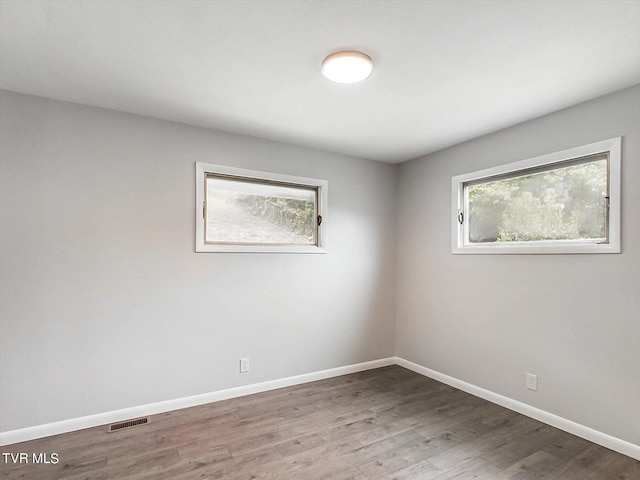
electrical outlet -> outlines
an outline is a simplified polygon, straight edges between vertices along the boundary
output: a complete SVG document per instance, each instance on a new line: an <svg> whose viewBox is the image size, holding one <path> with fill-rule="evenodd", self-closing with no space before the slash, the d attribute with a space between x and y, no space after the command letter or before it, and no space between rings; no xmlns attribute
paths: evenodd
<svg viewBox="0 0 640 480"><path fill-rule="evenodd" d="M240 361L240 373L244 373L249 372L249 358L241 358Z"/></svg>
<svg viewBox="0 0 640 480"><path fill-rule="evenodd" d="M528 373L526 375L526 387L531 390L536 391L537 391L538 387L538 376L534 374Z"/></svg>

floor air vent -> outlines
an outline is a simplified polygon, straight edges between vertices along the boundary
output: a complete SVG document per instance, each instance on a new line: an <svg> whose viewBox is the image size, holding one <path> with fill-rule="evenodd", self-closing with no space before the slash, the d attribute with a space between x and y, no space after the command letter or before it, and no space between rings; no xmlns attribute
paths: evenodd
<svg viewBox="0 0 640 480"><path fill-rule="evenodd" d="M149 423L148 417L144 417L146 418L135 419L109 425L107 432L112 432L136 426L143 425Z"/></svg>

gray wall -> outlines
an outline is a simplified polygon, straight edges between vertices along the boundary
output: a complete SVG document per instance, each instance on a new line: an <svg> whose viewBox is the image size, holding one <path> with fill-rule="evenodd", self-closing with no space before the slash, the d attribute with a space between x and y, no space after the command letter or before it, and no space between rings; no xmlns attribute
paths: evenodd
<svg viewBox="0 0 640 480"><path fill-rule="evenodd" d="M640 87L635 87L397 166L393 166L115 112L4 92L0 96L1 235L0 276L0 428L4 431L387 357L392 354L640 445L640 435L640 237L640 159ZM455 256L450 253L450 176L601 140L623 134L622 255ZM194 164L197 160L329 180L330 243L328 255L194 254ZM539 374L539 392L525 390L526 371ZM237 362L242 355L251 357L252 372L240 375Z"/></svg>
<svg viewBox="0 0 640 480"><path fill-rule="evenodd" d="M393 356L394 351L395 279L395 170L394 166L115 112L5 92L1 92L1 208L0 415L2 432L36 425ZM208 162L329 180L329 255L194 253L195 161ZM239 358L251 357L251 373L239 375Z"/></svg>
<svg viewBox="0 0 640 480"><path fill-rule="evenodd" d="M634 87L402 164L398 176L396 354L408 360L637 444L640 440L640 187L640 87ZM622 255L451 255L451 176L552 152L622 135ZM525 389L525 372L539 374L539 389L536 393Z"/></svg>

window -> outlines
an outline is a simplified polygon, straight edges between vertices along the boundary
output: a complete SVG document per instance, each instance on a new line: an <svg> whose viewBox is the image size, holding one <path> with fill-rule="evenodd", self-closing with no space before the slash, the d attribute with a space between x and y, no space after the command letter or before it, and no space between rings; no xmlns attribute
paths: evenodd
<svg viewBox="0 0 640 480"><path fill-rule="evenodd" d="M196 163L196 252L273 252L296 253L326 253L327 197L327 181L276 174L201 163Z"/></svg>
<svg viewBox="0 0 640 480"><path fill-rule="evenodd" d="M621 137L501 166L452 177L452 254L574 253L620 253L620 163Z"/></svg>

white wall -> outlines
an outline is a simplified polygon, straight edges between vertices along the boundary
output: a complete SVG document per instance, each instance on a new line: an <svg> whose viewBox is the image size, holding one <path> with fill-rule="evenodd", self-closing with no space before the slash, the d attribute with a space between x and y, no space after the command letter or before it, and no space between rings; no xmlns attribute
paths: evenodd
<svg viewBox="0 0 640 480"><path fill-rule="evenodd" d="M0 163L1 167L0 430L6 431L393 356L394 345L395 284L395 170L394 166L105 110L5 92L1 93ZM325 255L249 254L194 254L195 161L208 162L329 180L329 253ZM239 357L251 357L251 373L239 375Z"/></svg>
<svg viewBox="0 0 640 480"><path fill-rule="evenodd" d="M640 187L640 85L402 164L398 175L396 354L408 360L636 444L640 444ZM451 255L451 176L552 152L622 135L622 255ZM538 392L525 389L525 371L540 375Z"/></svg>

